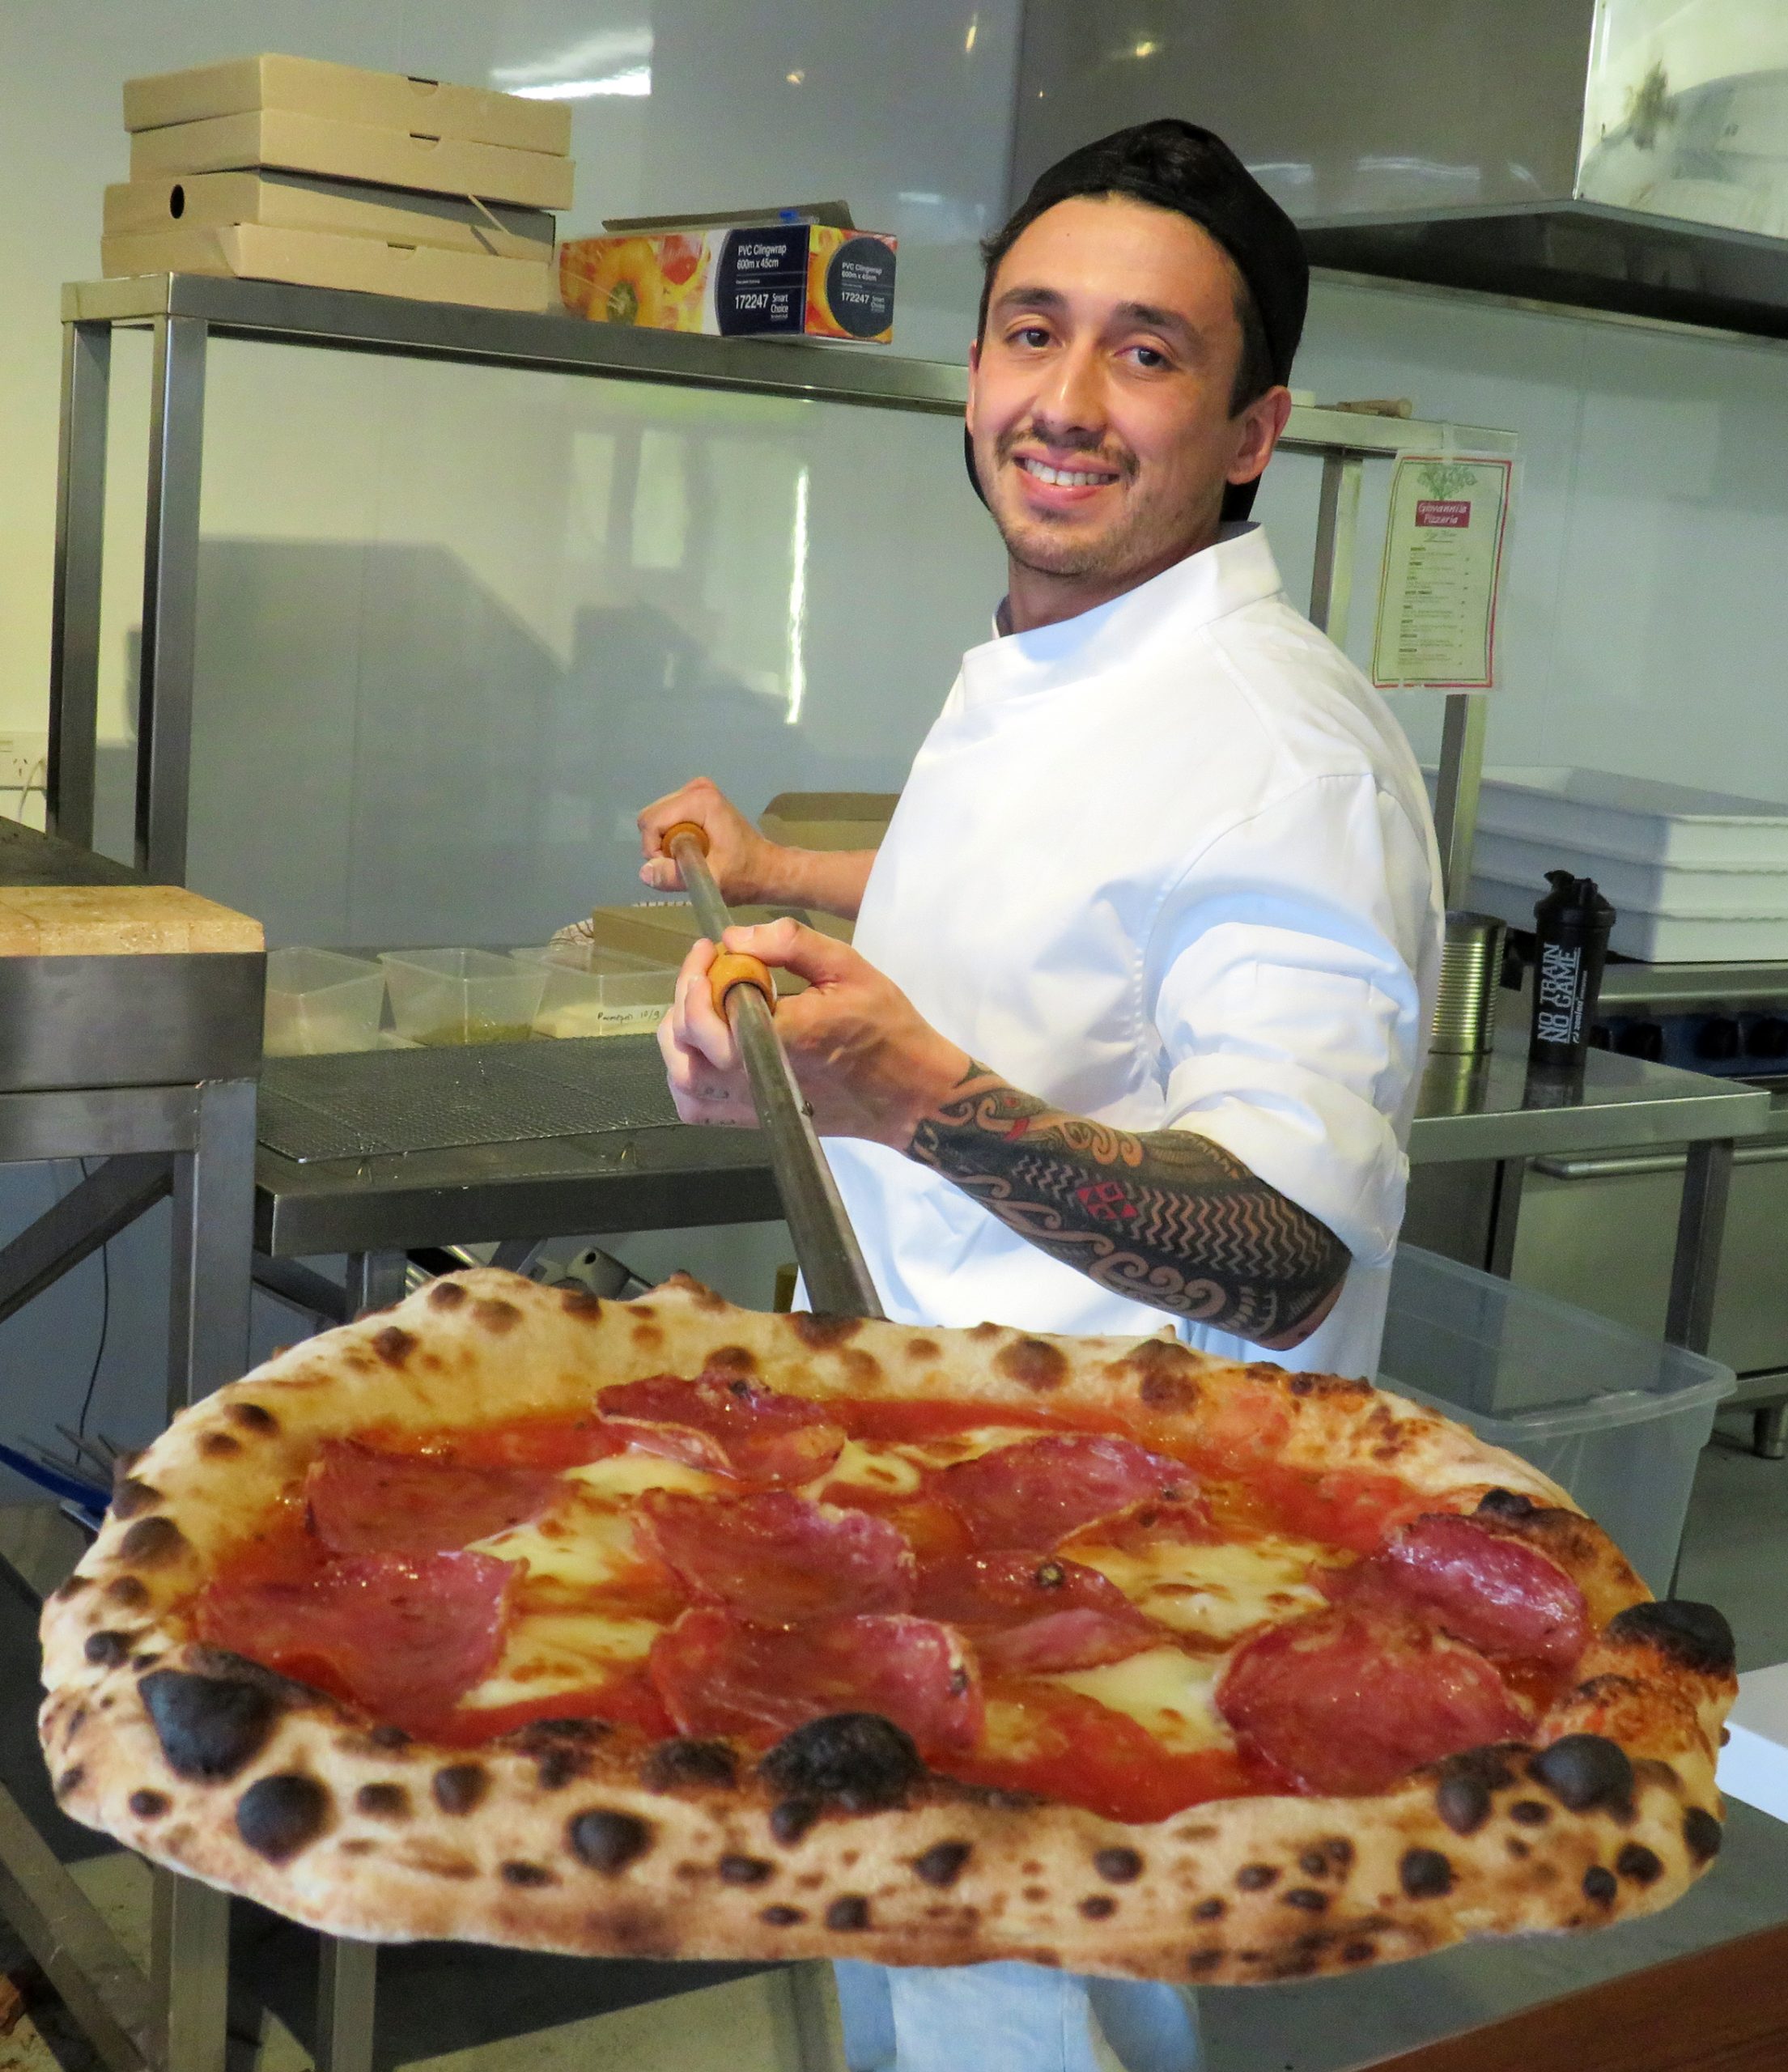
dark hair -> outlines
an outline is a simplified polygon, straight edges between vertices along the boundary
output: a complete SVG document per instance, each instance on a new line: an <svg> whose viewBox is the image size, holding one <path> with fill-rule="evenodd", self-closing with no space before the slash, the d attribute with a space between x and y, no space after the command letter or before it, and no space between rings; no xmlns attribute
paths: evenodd
<svg viewBox="0 0 1788 2072"><path fill-rule="evenodd" d="M1218 244L1231 276L1234 312L1241 333L1241 350L1230 401L1230 414L1233 418L1276 384L1270 346L1255 296L1234 258ZM993 282L999 267L1026 229L1062 199L1083 198L1078 196L1038 197L1034 191L1000 230L982 240L981 251L985 270L978 316L977 342L983 341ZM1105 189L1106 196L1140 200L1149 197L1126 194L1122 187ZM1149 198L1148 206L1164 206Z"/></svg>

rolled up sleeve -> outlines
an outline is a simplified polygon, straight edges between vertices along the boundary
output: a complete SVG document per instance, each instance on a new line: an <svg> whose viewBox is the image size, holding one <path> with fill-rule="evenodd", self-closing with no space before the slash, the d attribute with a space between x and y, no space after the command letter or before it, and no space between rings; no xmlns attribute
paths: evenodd
<svg viewBox="0 0 1788 2072"><path fill-rule="evenodd" d="M1435 922L1430 839L1365 774L1314 777L1219 835L1169 890L1150 935L1145 999L1159 1037L1167 1125L1208 1136L1329 1227L1361 1266L1387 1261L1402 1218L1408 1172L1404 1140L1426 1037L1419 972L1433 967Z"/></svg>

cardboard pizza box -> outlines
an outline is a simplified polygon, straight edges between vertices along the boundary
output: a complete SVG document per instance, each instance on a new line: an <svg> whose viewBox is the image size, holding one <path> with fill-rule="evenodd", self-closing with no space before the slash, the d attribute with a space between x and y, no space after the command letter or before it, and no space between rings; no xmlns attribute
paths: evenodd
<svg viewBox="0 0 1788 2072"><path fill-rule="evenodd" d="M139 131L131 139L130 178L134 182L163 176L268 168L463 197L471 195L533 209L567 209L573 199L573 161L539 152L401 131L280 109L261 109Z"/></svg>
<svg viewBox="0 0 1788 2072"><path fill-rule="evenodd" d="M108 238L253 223L274 229L307 230L517 258L551 264L555 223L550 212L502 206L482 206L469 198L427 194L271 170L168 176L112 185L106 189L103 229Z"/></svg>
<svg viewBox="0 0 1788 2072"><path fill-rule="evenodd" d="M826 851L852 851L879 848L898 801L898 793L871 792L792 792L779 793L769 802L758 820L762 831L771 839L784 845Z"/></svg>
<svg viewBox="0 0 1788 2072"><path fill-rule="evenodd" d="M276 281L512 311L539 312L549 307L552 270L542 261L325 232L252 224L172 227L165 231L104 238L101 244L102 271L107 276L180 272Z"/></svg>
<svg viewBox="0 0 1788 2072"><path fill-rule="evenodd" d="M631 906L596 908L588 919L588 938L597 945L673 967L680 966L690 949L703 932L688 901L670 900ZM772 921L793 911L787 908L739 906L732 909L734 921L743 927ZM806 981L778 970L775 979L779 995L805 990Z"/></svg>
<svg viewBox="0 0 1788 2072"><path fill-rule="evenodd" d="M569 151L571 112L567 104L308 58L264 54L127 81L124 87L125 127L131 133L275 108L384 129L563 156Z"/></svg>

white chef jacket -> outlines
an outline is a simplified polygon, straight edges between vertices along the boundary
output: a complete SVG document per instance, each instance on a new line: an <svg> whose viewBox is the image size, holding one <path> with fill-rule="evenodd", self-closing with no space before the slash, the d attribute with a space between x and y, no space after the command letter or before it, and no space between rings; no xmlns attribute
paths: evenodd
<svg viewBox="0 0 1788 2072"><path fill-rule="evenodd" d="M1288 602L1265 535L1248 524L1106 605L1064 622L974 648L918 756L869 877L854 942L940 1031L1021 1090L1133 1132L1182 1127L1213 1140L1332 1229L1352 1256L1343 1290L1324 1324L1283 1361L1310 1370L1374 1374L1407 1176L1406 1144L1439 967L1442 882L1430 814L1418 767L1399 727L1357 668ZM1160 1330L1169 1314L1111 1291L1018 1236L950 1182L882 1145L833 1138L826 1148L886 1309L897 1320L960 1327L987 1320L1043 1331L1139 1334ZM1227 1334L1181 1321L1179 1332L1194 1347L1246 1360L1260 1351Z"/></svg>

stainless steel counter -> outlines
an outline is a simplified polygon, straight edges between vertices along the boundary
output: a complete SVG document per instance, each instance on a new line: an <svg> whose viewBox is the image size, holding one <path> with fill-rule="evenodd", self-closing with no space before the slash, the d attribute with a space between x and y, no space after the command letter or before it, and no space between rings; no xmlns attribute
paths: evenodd
<svg viewBox="0 0 1788 2072"><path fill-rule="evenodd" d="M767 1158L753 1132L674 1127L298 1164L262 1145L257 1161L256 1249L275 1258L366 1252L549 1235L774 1219L779 1212ZM1580 1087L1530 1083L1521 1059L1511 1052L1457 1070L1463 1061L1437 1059L1429 1066L1409 1145L1413 1163L1500 1161L1623 1146L1728 1140L1761 1132L1769 1121L1769 1098L1760 1090L1598 1051L1589 1057Z"/></svg>
<svg viewBox="0 0 1788 2072"><path fill-rule="evenodd" d="M1581 1077L1565 1081L1529 1072L1523 1042L1506 1032L1505 1049L1482 1059L1432 1059L1427 1068L1408 1146L1412 1165L1495 1160L1700 1141L1759 1134L1769 1126L1772 1106L1768 1093L1755 1087L1599 1051L1589 1052Z"/></svg>

